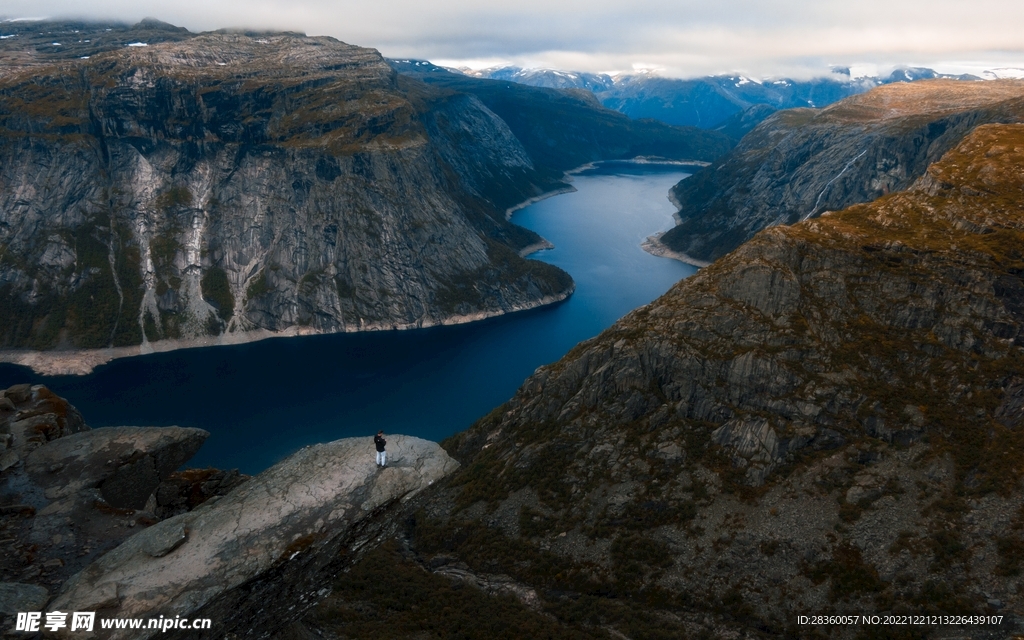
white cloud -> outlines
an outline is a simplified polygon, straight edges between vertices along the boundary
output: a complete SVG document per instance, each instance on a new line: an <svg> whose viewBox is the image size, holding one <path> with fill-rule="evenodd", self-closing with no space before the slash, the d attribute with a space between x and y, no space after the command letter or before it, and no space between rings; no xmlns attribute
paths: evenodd
<svg viewBox="0 0 1024 640"><path fill-rule="evenodd" d="M378 48L386 55L458 62L500 60L522 65L578 69L588 71L627 70L639 65L661 69L666 74L683 76L738 71L753 75L794 73L798 75L825 68L827 63L890 66L914 61L925 66L966 59L981 66L1024 66L1024 4L1016 0L856 0L775 0L726 0L714 3L703 0L560 0L522 0L510 1L452 0L430 3L419 0L259 0L243 2L210 2L206 0L93 0L85 10L78 0L5 0L3 11L10 17L38 14L80 16L134 21L149 15L196 30L236 27L296 30L315 35L330 35L351 43Z"/></svg>

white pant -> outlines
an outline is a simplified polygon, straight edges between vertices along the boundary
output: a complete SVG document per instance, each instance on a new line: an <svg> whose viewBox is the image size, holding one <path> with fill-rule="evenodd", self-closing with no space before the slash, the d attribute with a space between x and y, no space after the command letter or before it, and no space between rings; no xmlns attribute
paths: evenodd
<svg viewBox="0 0 1024 640"><path fill-rule="evenodd" d="M386 451L381 451L376 453L376 461L378 465L382 466L386 466L386 458L387 456Z"/></svg>

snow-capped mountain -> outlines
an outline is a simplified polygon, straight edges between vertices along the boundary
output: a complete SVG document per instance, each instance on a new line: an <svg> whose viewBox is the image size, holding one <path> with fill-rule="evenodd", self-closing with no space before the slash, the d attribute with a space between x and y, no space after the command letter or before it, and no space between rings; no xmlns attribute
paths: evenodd
<svg viewBox="0 0 1024 640"><path fill-rule="evenodd" d="M987 70L982 73L982 77L987 80L998 79L1024 79L1024 69L1020 68L994 68L996 69Z"/></svg>
<svg viewBox="0 0 1024 640"><path fill-rule="evenodd" d="M935 78L951 78L961 80L982 80L978 76L940 74L931 69L916 67L899 68L886 77L863 76L853 77L848 68L836 67L829 76L805 80L785 78L757 79L742 75L720 75L689 79L663 78L652 72L619 75L597 74L547 69L524 69L512 65L479 70L457 69L461 73L475 77L512 81L533 86L556 88L582 88L593 92L603 105L635 118L654 118L670 124L689 125L710 129L728 128L735 133L742 133L770 112L762 107L752 113L756 118L738 116L755 105L766 105L774 109L802 107L822 107L849 96L862 93L878 85ZM986 73L986 77L1024 77L1024 69L999 69ZM736 128L730 119L734 116L742 120L745 126Z"/></svg>

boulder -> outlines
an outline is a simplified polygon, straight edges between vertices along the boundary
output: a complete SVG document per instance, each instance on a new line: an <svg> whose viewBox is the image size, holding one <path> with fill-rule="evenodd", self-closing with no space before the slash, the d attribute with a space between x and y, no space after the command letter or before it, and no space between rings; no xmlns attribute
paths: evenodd
<svg viewBox="0 0 1024 640"><path fill-rule="evenodd" d="M32 451L25 460L26 471L35 483L44 488L47 499L56 500L73 495L84 489L98 487L104 500L114 508L141 509L160 482L196 453L210 433L202 429L175 427L107 427L73 434L47 443Z"/></svg>
<svg viewBox="0 0 1024 640"><path fill-rule="evenodd" d="M747 467L747 483L753 486L761 486L771 472L782 460L779 449L779 439L767 420L760 418L732 419L712 432L712 441L733 451L733 462L738 466Z"/></svg>
<svg viewBox="0 0 1024 640"><path fill-rule="evenodd" d="M0 471L4 471L26 457L33 449L46 443L71 434L89 430L80 413L71 404L42 385L18 384L0 392L0 432L4 437L5 450L13 452L6 457L11 462Z"/></svg>
<svg viewBox="0 0 1024 640"><path fill-rule="evenodd" d="M51 587L82 569L90 561L137 531L136 526L156 521L153 513L141 512L161 481L193 455L208 435L204 430L173 427L114 427L85 431L58 438L32 449L16 468L6 470L0 484L0 497L19 506L17 520L10 520L18 557L24 558L30 565L5 577L44 583ZM14 454L16 450L9 450L3 455Z"/></svg>
<svg viewBox="0 0 1024 640"><path fill-rule="evenodd" d="M31 584L0 582L0 615L13 616L20 612L40 611L45 604L49 597L48 590L41 586Z"/></svg>
<svg viewBox="0 0 1024 640"><path fill-rule="evenodd" d="M188 638L265 637L291 622L328 592L331 579L397 527L396 508L403 502L459 467L436 443L406 436L389 437L389 467L377 469L370 438L346 439L305 448L226 495L143 530L72 577L49 609L54 610L98 610L98 617L168 617L211 618L214 629L188 632ZM117 595L98 604L98 593ZM113 638L128 637L125 632L114 632ZM135 633L132 638L149 637Z"/></svg>

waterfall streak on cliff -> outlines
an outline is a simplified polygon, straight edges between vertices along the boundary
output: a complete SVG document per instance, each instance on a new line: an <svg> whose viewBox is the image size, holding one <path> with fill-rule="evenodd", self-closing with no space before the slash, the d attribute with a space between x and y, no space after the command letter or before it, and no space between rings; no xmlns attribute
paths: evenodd
<svg viewBox="0 0 1024 640"><path fill-rule="evenodd" d="M117 314L111 334L110 339L110 346L113 346L123 308L124 300L124 294L118 278L117 272L115 246L116 234L115 226L113 220L113 215L110 216L111 224L108 248L108 260L111 272L113 283L118 295L119 299Z"/></svg>
<svg viewBox="0 0 1024 640"><path fill-rule="evenodd" d="M836 180L846 172L853 164L857 160L866 154L867 150L865 149L859 154L845 165L843 169L827 183L818 196L812 210L805 216L800 221L806 220L817 213L820 202L824 194L835 180Z"/></svg>

